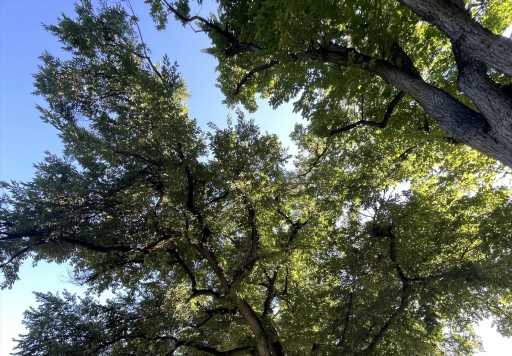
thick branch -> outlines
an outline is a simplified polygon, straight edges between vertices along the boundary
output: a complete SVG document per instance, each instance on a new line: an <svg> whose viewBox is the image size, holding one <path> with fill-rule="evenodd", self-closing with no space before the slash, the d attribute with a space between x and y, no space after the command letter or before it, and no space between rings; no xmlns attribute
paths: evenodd
<svg viewBox="0 0 512 356"><path fill-rule="evenodd" d="M506 165L512 166L512 148L508 142L501 141L489 133L489 126L487 120L482 114L471 109L446 92L429 84L406 68L399 67L387 61L370 57L360 53L353 49L336 45L332 45L309 52L312 58L336 65L355 67L377 75L384 79L389 84L398 88L415 99L423 108L427 114L436 119L441 127L455 139L468 145L499 160Z"/></svg>
<svg viewBox="0 0 512 356"><path fill-rule="evenodd" d="M504 88L493 81L489 78L485 64L477 60L470 58L470 54L466 51L459 41L451 43L456 60L458 69L458 84L461 91L470 98L478 109L487 119L491 130L494 136L499 137L501 141L508 142L512 147L512 95Z"/></svg>
<svg viewBox="0 0 512 356"><path fill-rule="evenodd" d="M453 41L460 41L460 45L464 48L471 57L496 69L512 77L512 40L492 33L477 22L473 20L468 12L460 6L460 3L452 0L398 0L404 5L410 9L423 19L433 24L446 34Z"/></svg>
<svg viewBox="0 0 512 356"><path fill-rule="evenodd" d="M284 349L279 341L277 333L270 323L266 323L266 326L247 302L241 298L237 298L236 301L238 309L244 318L248 323L256 339L257 349L259 356L284 356Z"/></svg>
<svg viewBox="0 0 512 356"><path fill-rule="evenodd" d="M399 295L400 300L398 306L385 321L378 331L372 337L370 341L366 347L359 353L362 355L366 355L371 354L377 345L385 335L388 330L392 324L404 311L408 303L410 288L410 284L402 281L402 285L400 290Z"/></svg>
<svg viewBox="0 0 512 356"><path fill-rule="evenodd" d="M509 142L493 136L488 130L489 125L484 115L471 109L446 92L423 81L404 51L396 43L393 48L391 61L386 61L381 58L375 58L359 53L355 49L332 44L318 49L310 49L301 54L292 54L292 58L307 57L337 65L355 67L380 76L388 83L414 98L430 116L436 119L441 127L453 138L497 159L506 165L512 166L512 146ZM461 1L431 0L398 0L403 4L414 10L418 15L440 27L454 41L460 40L464 48L476 58L512 76L512 40L493 34L474 21L469 16L460 6ZM184 23L198 21L209 31L213 31L222 36L230 45L231 54L261 50L260 46L249 43L243 44L233 33L206 19L196 16L191 17L181 14L167 2L168 9Z"/></svg>

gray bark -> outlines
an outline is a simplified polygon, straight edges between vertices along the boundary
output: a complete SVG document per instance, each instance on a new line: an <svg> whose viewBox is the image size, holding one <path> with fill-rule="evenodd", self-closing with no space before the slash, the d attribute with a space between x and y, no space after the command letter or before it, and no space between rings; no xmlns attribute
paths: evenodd
<svg viewBox="0 0 512 356"><path fill-rule="evenodd" d="M444 33L453 41L457 41L467 54L474 59L486 64L495 69L512 77L512 40L499 35L494 34L472 19L468 12L463 9L458 1L450 0L398 0L404 5L409 8L420 17L439 28Z"/></svg>
<svg viewBox="0 0 512 356"><path fill-rule="evenodd" d="M510 156L512 152L512 118L512 97L504 88L494 82L488 77L485 64L472 59L456 42L452 44L458 67L458 84L459 88L465 95L471 99L474 104L487 120L489 127L489 133L499 141L503 143L508 147Z"/></svg>
<svg viewBox="0 0 512 356"><path fill-rule="evenodd" d="M503 111L499 118L494 118L491 125L485 116L485 112L481 113L473 110L459 101L448 93L425 82L413 68L397 66L387 61L376 59L359 53L352 49L333 45L321 50L319 55L322 60L328 63L344 66L354 66L373 73L384 79L387 83L400 89L416 100L423 108L425 112L437 120L441 128L458 141L466 144L500 161L504 164L512 167L512 139L511 141L512 127L502 118L507 117L508 107L503 103L507 102L505 97L501 96L502 102L496 100L493 92L480 92L479 102L487 102L485 106L489 113ZM471 87L476 93L479 89L478 83L473 83ZM492 108L493 105L500 105L500 108Z"/></svg>

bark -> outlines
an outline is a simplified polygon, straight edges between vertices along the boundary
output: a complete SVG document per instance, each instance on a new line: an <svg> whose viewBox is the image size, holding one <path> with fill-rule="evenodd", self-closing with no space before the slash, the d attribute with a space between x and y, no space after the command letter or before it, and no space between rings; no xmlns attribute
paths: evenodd
<svg viewBox="0 0 512 356"><path fill-rule="evenodd" d="M463 1L455 0L399 0L425 20L435 25L451 39L459 71L459 88L477 107L478 111L473 110L448 93L425 82L414 68L411 62L402 60L407 56L403 51L394 63L369 57L359 53L352 49L332 46L323 54L328 60L341 65L358 67L378 75L389 84L398 88L414 98L423 108L425 112L437 120L441 128L456 140L466 144L498 160L504 164L512 167L512 99L510 94L490 79L486 72L486 64L512 77L512 40L492 33L471 18L463 6Z"/></svg>
<svg viewBox="0 0 512 356"><path fill-rule="evenodd" d="M444 33L453 41L459 41L461 46L472 58L488 65L505 74L512 76L512 40L499 35L494 34L472 19L466 10L462 8L459 2L451 0L398 0L404 5L409 8L420 17L439 28Z"/></svg>
<svg viewBox="0 0 512 356"><path fill-rule="evenodd" d="M499 132L492 127L484 115L468 107L446 92L427 83L414 71L408 68L395 65L390 62L370 57L359 53L353 49L332 45L319 51L319 55L323 61L336 65L357 67L375 74L379 76L389 84L398 88L416 100L423 108L425 112L437 120L441 128L445 130L449 135L458 141L466 144L500 161L505 165L512 166L512 144L509 133ZM508 132L512 131L509 126Z"/></svg>
<svg viewBox="0 0 512 356"><path fill-rule="evenodd" d="M460 90L471 99L474 104L478 109L486 118L489 125L489 131L492 136L497 138L500 142L504 142L509 148L509 154L512 154L511 146L512 148L512 96L502 87L494 82L488 77L485 64L476 60L472 60L467 52L456 41L452 45L458 68L458 85Z"/></svg>
<svg viewBox="0 0 512 356"><path fill-rule="evenodd" d="M235 296L237 307L240 312L249 325L252 331L255 336L258 355L261 356L284 356L284 352L281 343L279 342L277 333L270 322L264 323L261 317L260 319L248 303L243 299Z"/></svg>

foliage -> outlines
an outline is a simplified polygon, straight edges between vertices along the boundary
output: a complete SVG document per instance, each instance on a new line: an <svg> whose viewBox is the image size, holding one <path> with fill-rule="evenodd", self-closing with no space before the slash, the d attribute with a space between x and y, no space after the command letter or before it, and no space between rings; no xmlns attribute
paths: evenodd
<svg viewBox="0 0 512 356"><path fill-rule="evenodd" d="M343 354L410 355L471 354L480 345L471 324L487 316L495 317L503 334L511 334L512 205L510 190L503 183L511 173L498 164L463 145L450 144L437 129L425 136L416 126L431 124L415 105L402 103L396 117L385 130L364 128L326 139L318 136L319 126L298 127L293 135L301 150L294 171L285 169L287 157L276 136L261 134L254 123L241 117L226 127L202 131L186 113L184 82L167 59L156 65L133 29L135 19L118 6L95 10L87 0L77 6L77 19L63 17L57 25L48 27L64 44L71 57L65 60L46 54L36 80L37 92L45 98L48 106L40 108L44 119L57 128L66 148L64 157L48 156L29 183L4 183L0 219L0 260L6 288L16 281L19 265L28 258L71 263L77 280L90 286L90 295L80 298L71 295L37 294L39 306L25 313L26 335L20 336L17 355L82 355L257 354L262 355ZM321 8L311 1L307 18L317 18L313 9L335 15L327 1ZM397 32L405 31L410 14L403 13L393 22ZM115 295L103 304L93 296L108 289ZM264 13L272 14L279 2L269 3ZM293 12L284 15L294 32ZM159 15L159 2L153 3L153 12ZM272 95L280 96L277 81ZM375 82L375 94L383 88ZM270 33L254 33L262 38Z"/></svg>
<svg viewBox="0 0 512 356"><path fill-rule="evenodd" d="M230 104L240 103L255 111L257 95L265 96L273 107L293 99L297 110L310 120L318 135L331 136L366 126L385 128L390 122L417 127L416 132L412 134L466 144L512 167L512 134L511 130L512 100L510 87L512 71L512 40L499 36L512 21L512 1L467 1L464 9L462 0L399 0L295 1L217 1L218 12L208 18L192 15L189 6L183 7L184 1L147 0L152 6L152 13L161 28L165 26L168 16L175 17L185 24L197 24L210 36L213 47L208 50L218 59L219 83ZM493 42L509 51L501 54L507 68L498 67L490 58L494 55ZM388 129L390 141L396 138ZM439 135L439 126L444 133Z"/></svg>

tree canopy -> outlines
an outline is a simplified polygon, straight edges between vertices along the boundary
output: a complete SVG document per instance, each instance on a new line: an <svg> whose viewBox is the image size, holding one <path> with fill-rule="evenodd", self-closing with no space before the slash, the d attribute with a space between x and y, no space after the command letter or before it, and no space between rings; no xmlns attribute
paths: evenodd
<svg viewBox="0 0 512 356"><path fill-rule="evenodd" d="M393 121L401 120L430 136L433 126L440 127L449 140L466 144L512 167L512 39L500 35L512 22L512 0L425 0L269 1L218 1L218 13L206 18L191 14L190 8L195 1L147 0L152 6L152 13L159 26L164 26L170 15L187 24L195 24L207 32L213 43L211 51L219 60L220 84L229 102L240 102L250 108L255 108L255 93L268 97L273 106L296 98L296 108L313 121L322 135L336 135L361 126L386 127L393 112Z"/></svg>
<svg viewBox="0 0 512 356"><path fill-rule="evenodd" d="M68 55L64 60L45 53L36 80L37 93L47 101L40 109L43 119L57 128L65 148L63 156L48 155L30 182L3 182L0 213L0 266L4 276L3 287L10 287L18 277L19 266L28 259L71 263L76 281L89 287L88 296L37 294L38 305L25 313L26 334L19 337L17 355L340 355L427 355L470 355L480 346L472 325L483 318L494 317L502 334L512 335L512 207L509 169L465 145L454 144L416 104L397 99L392 121L374 129L364 125L343 135L319 136L332 112L326 109L335 97L310 98L315 118L309 126L298 126L292 136L301 150L290 169L290 158L275 135L261 133L256 124L241 115L225 127L200 128L187 112L185 84L170 59L154 62L137 29L137 19L120 6L93 7L88 0L76 6L76 17L64 17L49 29L63 44ZM356 88L370 103L364 113L380 114L380 105L395 94L377 79L362 87L353 76L344 89L333 85L332 91L352 92ZM245 104L252 104L248 91L267 87L276 104L290 95L293 80L276 80L260 75L244 82ZM229 58L220 64L221 82L227 86L228 66L232 74L239 69ZM335 108L353 118L363 113L348 100ZM301 104L315 91L297 85ZM114 296L103 303L96 296L108 289ZM286 17L292 33L296 14L290 11ZM276 16L271 7L253 19ZM330 80L311 70L311 80ZM158 1L153 3L153 14L161 14ZM233 2L233 11L242 9L242 2ZM186 2L179 2L178 11L186 11ZM321 14L308 13L308 17L317 21ZM417 127L428 125L428 135ZM294 73L305 79L303 70Z"/></svg>

